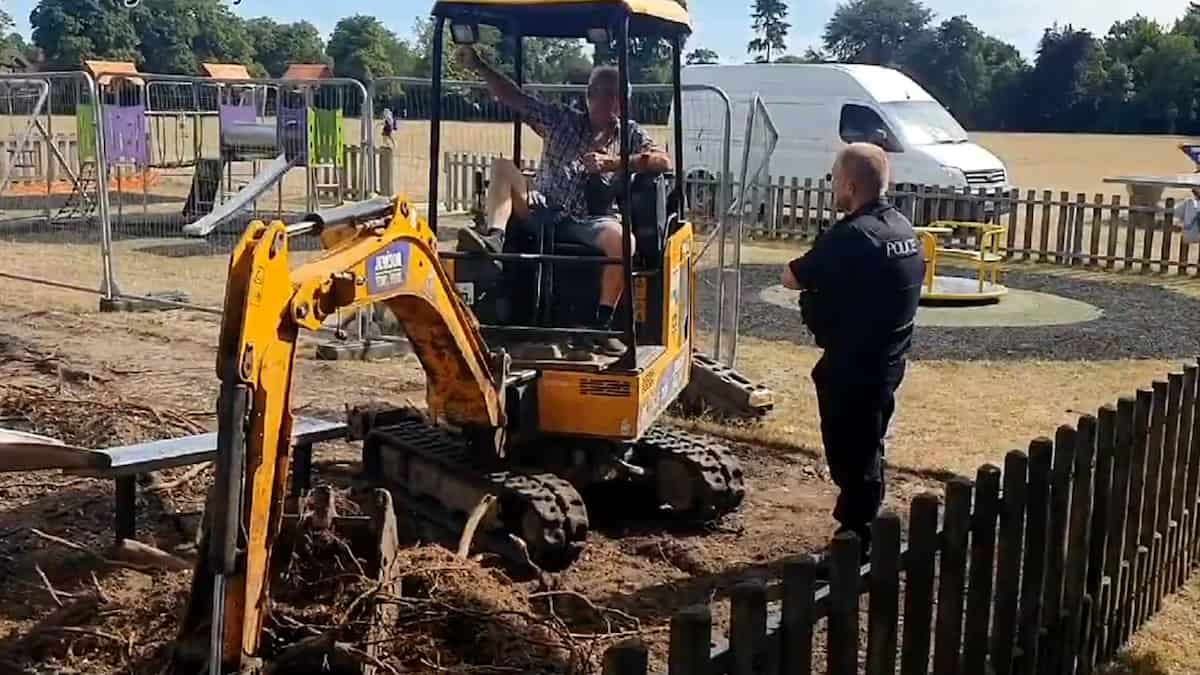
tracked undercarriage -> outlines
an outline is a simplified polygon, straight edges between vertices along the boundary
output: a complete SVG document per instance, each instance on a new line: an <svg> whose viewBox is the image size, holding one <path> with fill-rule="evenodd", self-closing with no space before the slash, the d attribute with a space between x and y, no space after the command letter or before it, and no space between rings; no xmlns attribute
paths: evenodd
<svg viewBox="0 0 1200 675"><path fill-rule="evenodd" d="M667 511L673 518L693 522L712 521L739 507L745 493L741 464L728 448L705 437L657 426L635 443L581 442L577 439L545 440L521 449L507 460L489 462L478 457L467 441L431 424L414 410L360 413L354 419L355 434L362 434L364 475L374 484L388 489L414 515L450 536L457 536L472 511L489 494L496 496L496 505L479 525L477 539L489 550L514 560L527 559L546 571L561 571L573 563L584 549L589 529L588 509L583 495L591 488L619 486L623 501L637 494L648 508Z"/></svg>

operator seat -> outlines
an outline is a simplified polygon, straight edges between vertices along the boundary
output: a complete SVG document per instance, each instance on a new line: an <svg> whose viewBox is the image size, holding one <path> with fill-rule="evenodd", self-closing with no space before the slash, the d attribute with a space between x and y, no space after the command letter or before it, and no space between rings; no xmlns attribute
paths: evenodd
<svg viewBox="0 0 1200 675"><path fill-rule="evenodd" d="M513 312L512 321L522 325L537 324L563 326L590 324L599 303L602 266L560 261L544 265L539 295L536 265L511 265L506 270ZM630 215L636 243L633 263L635 272L655 270L660 266L669 225L667 221L669 175L642 173L632 176L632 205L627 211ZM511 221L504 247L507 253L541 253L561 256L604 257L604 250L577 236L578 228L569 227L568 218L550 218L539 213L526 221ZM589 177L587 201L591 215L611 215L619 219L622 211L618 206L620 200L613 185L598 176ZM538 238L539 228L541 232L541 247Z"/></svg>

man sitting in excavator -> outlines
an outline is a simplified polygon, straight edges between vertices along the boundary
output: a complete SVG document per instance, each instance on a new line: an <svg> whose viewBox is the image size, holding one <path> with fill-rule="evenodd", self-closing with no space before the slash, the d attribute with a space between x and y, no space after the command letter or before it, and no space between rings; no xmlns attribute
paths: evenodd
<svg viewBox="0 0 1200 675"><path fill-rule="evenodd" d="M552 221L563 219L559 227L572 229L567 238L589 243L602 251L606 257L622 257L621 224L607 210L604 199L587 193L598 177L613 185L613 175L623 171L620 155L620 72L612 66L597 66L589 77L586 112L547 102L530 95L482 60L473 47L461 46L455 54L458 64L482 77L492 95L509 108L518 113L544 141L540 166L530 185L513 160L500 158L494 162L486 197L485 236L464 228L461 243L470 250L501 252L510 215L524 221L548 211ZM630 120L630 163L633 172L661 173L672 170L671 156L655 144L640 126ZM621 266L606 265L601 277L601 289L594 327L609 330L614 311L625 288ZM607 338L596 344L600 352L618 357L627 349L618 338Z"/></svg>

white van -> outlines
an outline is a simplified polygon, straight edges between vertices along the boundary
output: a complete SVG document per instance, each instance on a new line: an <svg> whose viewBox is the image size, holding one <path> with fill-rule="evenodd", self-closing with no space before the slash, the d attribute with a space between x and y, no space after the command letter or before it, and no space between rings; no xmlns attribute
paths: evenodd
<svg viewBox="0 0 1200 675"><path fill-rule="evenodd" d="M851 141L876 142L889 152L892 182L958 188L1008 189L1007 167L994 154L969 140L967 133L942 105L904 73L880 66L837 64L692 65L683 69L683 85L713 85L723 90L733 102L731 169L735 177L740 175L747 110L757 92L766 106L780 137L768 169L772 177L821 179L829 173L837 151ZM711 178L720 174L723 119L715 95L701 91L684 91L684 161L688 177Z"/></svg>

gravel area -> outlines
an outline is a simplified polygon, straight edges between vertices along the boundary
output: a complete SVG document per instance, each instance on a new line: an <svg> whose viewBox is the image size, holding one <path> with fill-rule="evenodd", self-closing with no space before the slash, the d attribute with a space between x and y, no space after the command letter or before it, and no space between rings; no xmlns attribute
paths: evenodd
<svg viewBox="0 0 1200 675"><path fill-rule="evenodd" d="M1200 350L1200 301L1160 287L1146 284L1100 282L1023 272L1005 273L1001 282L1011 288L1054 294L1092 304L1104 312L1097 320L1067 325L1020 327L918 327L910 358L960 361L1040 359L1069 361L1074 360L1163 359L1194 357ZM812 346L813 338L801 321L800 311L789 311L759 299L763 289L779 284L779 265L745 265L742 269L743 290L740 328L741 334L769 340L784 340ZM702 302L701 321L707 325L715 320L715 302ZM715 277L706 272L702 288L715 281Z"/></svg>

